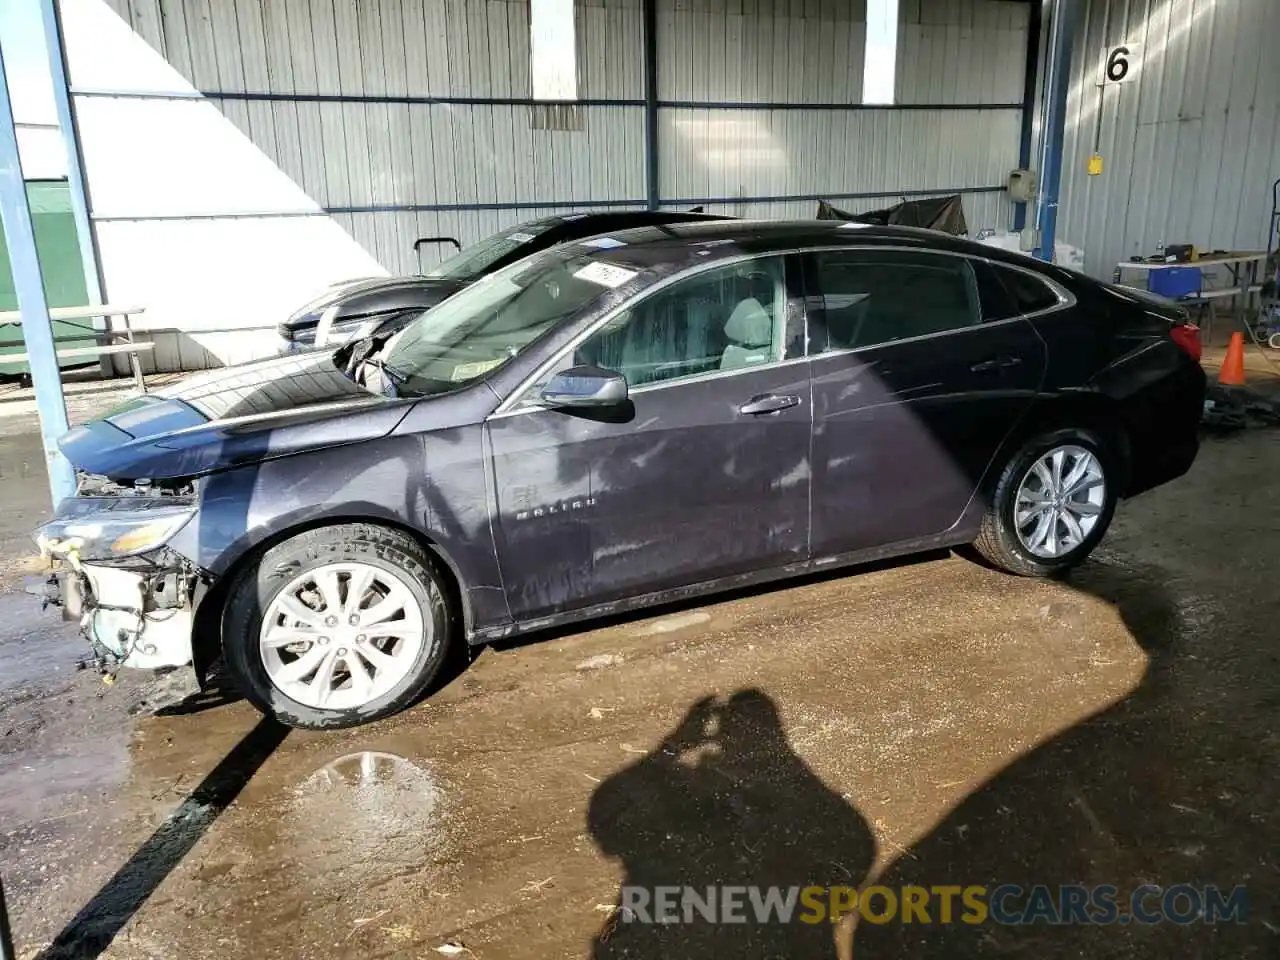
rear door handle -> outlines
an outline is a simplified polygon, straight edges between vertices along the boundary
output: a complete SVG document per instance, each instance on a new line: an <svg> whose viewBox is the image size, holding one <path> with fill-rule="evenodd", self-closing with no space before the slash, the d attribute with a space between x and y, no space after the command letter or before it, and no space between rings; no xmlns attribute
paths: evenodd
<svg viewBox="0 0 1280 960"><path fill-rule="evenodd" d="M1005 356L990 359L974 364L970 368L972 372L979 373L997 372L998 371L1015 367L1021 364L1021 358L1014 356Z"/></svg>
<svg viewBox="0 0 1280 960"><path fill-rule="evenodd" d="M761 395L753 398L739 408L739 413L746 415L756 415L772 413L798 405L800 401L799 396L787 395Z"/></svg>

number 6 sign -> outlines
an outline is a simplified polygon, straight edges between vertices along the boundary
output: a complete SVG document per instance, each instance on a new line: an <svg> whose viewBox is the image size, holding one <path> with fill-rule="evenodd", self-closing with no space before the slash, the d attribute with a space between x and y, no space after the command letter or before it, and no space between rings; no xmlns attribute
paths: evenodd
<svg viewBox="0 0 1280 960"><path fill-rule="evenodd" d="M1099 85L1130 82L1137 79L1140 66L1142 43L1126 43L1103 48L1103 60L1102 77Z"/></svg>

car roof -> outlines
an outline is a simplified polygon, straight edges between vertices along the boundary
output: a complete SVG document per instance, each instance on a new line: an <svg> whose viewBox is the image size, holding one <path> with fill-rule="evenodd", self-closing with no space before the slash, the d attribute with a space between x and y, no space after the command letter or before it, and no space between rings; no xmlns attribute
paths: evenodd
<svg viewBox="0 0 1280 960"><path fill-rule="evenodd" d="M550 217L538 222L576 229L588 234L602 225L612 229L630 229L658 224L697 222L723 222L727 217L690 211L637 210L622 209L618 210L571 213Z"/></svg>
<svg viewBox="0 0 1280 960"><path fill-rule="evenodd" d="M1031 257L925 228L874 225L832 220L804 220L778 221L728 219L653 226L608 232L608 236L620 246L592 250L595 258L640 268L677 267L740 256L828 246L894 246L966 254L1041 272L1059 279L1080 279L1075 275Z"/></svg>

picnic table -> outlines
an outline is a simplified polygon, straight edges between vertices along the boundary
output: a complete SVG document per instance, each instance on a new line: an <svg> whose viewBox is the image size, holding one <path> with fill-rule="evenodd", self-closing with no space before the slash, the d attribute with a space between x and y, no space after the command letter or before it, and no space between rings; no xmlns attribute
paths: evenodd
<svg viewBox="0 0 1280 960"><path fill-rule="evenodd" d="M146 388L139 359L140 354L154 349L154 342L135 342L130 318L144 312L146 307L124 305L107 304L96 306L57 307L49 310L50 320L64 321L103 318L108 320L107 330L92 330L85 333L102 336L107 342L87 347L68 348L55 351L58 360L108 356L122 354L128 354L134 379L140 391L145 392ZM0 325L22 325L21 311L0 311ZM0 354L0 362L18 363L29 360L29 353ZM124 330L114 330L110 320L114 317L122 317ZM72 338L57 338L79 340L84 338L79 336Z"/></svg>
<svg viewBox="0 0 1280 960"><path fill-rule="evenodd" d="M1231 277L1231 284L1224 286L1203 286L1203 280L1199 290L1179 297L1180 301L1207 308L1210 325L1206 330L1206 335L1210 334L1212 321L1215 315L1214 305L1217 300L1230 299L1234 313L1238 297L1246 297L1261 290L1259 276L1264 269L1267 253L1260 251L1243 251L1204 255L1193 261L1174 262L1157 260L1145 261L1122 261L1117 266L1117 271L1121 276L1121 284L1125 283L1123 276L1125 272L1143 274L1146 285L1149 290L1152 272L1173 269L1199 268L1202 273L1215 268L1225 268Z"/></svg>

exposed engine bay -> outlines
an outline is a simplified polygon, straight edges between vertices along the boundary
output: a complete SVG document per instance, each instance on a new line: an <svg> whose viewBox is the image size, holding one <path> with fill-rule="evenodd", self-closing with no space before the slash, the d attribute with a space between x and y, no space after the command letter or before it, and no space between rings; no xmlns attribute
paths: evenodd
<svg viewBox="0 0 1280 960"><path fill-rule="evenodd" d="M146 479L133 480L117 480L104 476L79 472L77 476L77 496L85 497L138 496L193 496L196 491L196 483L188 479L157 481Z"/></svg>
<svg viewBox="0 0 1280 960"><path fill-rule="evenodd" d="M205 576L189 560L163 544L169 533L151 534L149 530L171 531L187 519L181 505L195 494L195 484L188 480L155 485L150 480L123 481L82 473L74 501L86 507L83 518L51 523L41 530L38 543L52 565L44 601L62 606L64 619L77 621L93 652L93 658L106 672L118 667L154 668L183 666L191 662L191 634L195 611L207 585ZM156 506L141 511L139 501ZM159 543L150 547L149 536Z"/></svg>
<svg viewBox="0 0 1280 960"><path fill-rule="evenodd" d="M186 560L167 550L168 556L152 558L150 569L127 569L79 562L71 555L56 563L61 567L51 574L47 599L62 606L64 619L77 621L97 660L108 670L116 666L151 668L184 666L192 661L190 640L195 609L204 591L199 574Z"/></svg>

